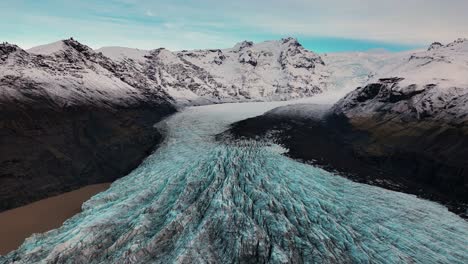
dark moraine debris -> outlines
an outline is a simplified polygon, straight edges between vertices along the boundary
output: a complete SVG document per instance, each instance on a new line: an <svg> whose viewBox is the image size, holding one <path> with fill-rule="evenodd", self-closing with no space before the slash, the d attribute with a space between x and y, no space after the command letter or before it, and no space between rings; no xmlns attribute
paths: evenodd
<svg viewBox="0 0 468 264"><path fill-rule="evenodd" d="M0 110L2 114L0 118L0 211L24 205L37 200L70 191L87 185L112 181L127 174L152 152L158 143L162 140L162 135L152 126L157 122L175 110L168 103L159 105L144 105L126 108L102 108L90 106L79 106L71 108L59 109L2 106Z"/></svg>

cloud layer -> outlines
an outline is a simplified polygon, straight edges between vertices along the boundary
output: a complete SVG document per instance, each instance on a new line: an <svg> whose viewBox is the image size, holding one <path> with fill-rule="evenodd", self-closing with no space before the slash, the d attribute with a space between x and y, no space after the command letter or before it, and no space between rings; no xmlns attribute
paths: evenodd
<svg viewBox="0 0 468 264"><path fill-rule="evenodd" d="M381 47L397 50L427 44L433 41L447 42L459 37L468 37L468 0L394 0L390 1L378 0L329 0L325 1L307 0L239 0L235 1L195 0L154 1L144 0L118 0L96 1L46 0L42 1L24 0L22 1L1 1L0 6L0 39L28 47L67 37L73 36L94 47L113 45L136 47L149 49L163 46L172 49L180 49L228 47L243 39L259 40L277 38L283 36L294 36L306 42L318 41L325 39L342 42L344 49L351 40L366 40L369 47L374 48Z"/></svg>

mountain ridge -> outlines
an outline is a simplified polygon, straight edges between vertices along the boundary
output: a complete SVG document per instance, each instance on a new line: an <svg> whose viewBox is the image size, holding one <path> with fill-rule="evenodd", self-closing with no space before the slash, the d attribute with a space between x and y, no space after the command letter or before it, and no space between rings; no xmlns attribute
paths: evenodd
<svg viewBox="0 0 468 264"><path fill-rule="evenodd" d="M327 86L326 79L328 75L325 69L325 64L319 55L307 50L294 38L286 38L278 40L255 43L248 41L241 42L229 49L218 49L183 51L173 52L163 48L148 50L143 50L119 47L107 47L95 50L71 38L25 50L20 49L24 58L22 65L29 64L30 68L38 67L39 71L43 70L47 60L56 62L59 58L70 64L76 63L82 66L91 66L92 70L98 65L107 71L99 74L110 75L123 82L120 86L127 84L138 90L147 89L178 105L192 105L231 102L283 100L311 96L325 91ZM12 63L7 66L11 69L18 65ZM75 76L65 76L65 82ZM129 90L122 86L120 90ZM113 98L106 95L105 99ZM67 73L67 67L62 72ZM33 62L38 62L34 67Z"/></svg>
<svg viewBox="0 0 468 264"><path fill-rule="evenodd" d="M318 65L324 64L320 57L314 53L306 50L294 38L287 38L277 41L268 41L257 43L246 41L241 42L229 49L187 50L172 52L163 48L151 50L131 50L124 48L102 48L97 50L122 64L146 67L157 66L152 74L157 75L156 79L157 83L178 101L188 101L181 104L191 104L190 101L201 102L206 101L216 103L241 101L278 100L295 98L307 95L312 95L323 91L324 84L320 79L320 72L315 73L314 68ZM293 69L301 68L306 69L299 73L295 73ZM295 93L290 91L297 87L298 82L300 86ZM276 87L272 91L271 87ZM130 53L127 57L126 52Z"/></svg>
<svg viewBox="0 0 468 264"><path fill-rule="evenodd" d="M394 53L384 52L362 52L352 53L348 52L317 54L304 48L295 38L288 37L283 39L254 43L250 41L239 42L232 48L223 49L191 50L172 51L162 48L147 50L113 46L93 50L86 46L87 50L106 57L122 70L121 74L131 85L137 83L131 78L136 75L139 80L145 80L144 85L165 94L167 99L181 106L215 103L253 101L285 100L310 96L330 90L340 89L345 86L347 91L362 85L376 75L377 67L387 69L412 51ZM68 39L32 48L25 51L33 54L50 55L61 50ZM349 72L349 69L357 66L361 67L353 69L361 72ZM77 47L82 44L74 40Z"/></svg>

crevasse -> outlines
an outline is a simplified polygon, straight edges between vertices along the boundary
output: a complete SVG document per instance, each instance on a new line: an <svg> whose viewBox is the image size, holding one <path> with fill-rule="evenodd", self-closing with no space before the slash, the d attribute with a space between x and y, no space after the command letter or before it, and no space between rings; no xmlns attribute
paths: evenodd
<svg viewBox="0 0 468 264"><path fill-rule="evenodd" d="M440 205L409 195L353 182L318 168L297 162L282 155L279 150L255 141L246 141L228 145L214 140L214 135L222 131L232 122L259 114L282 103L250 103L217 105L189 108L157 125L168 134L164 144L129 175L113 183L110 189L93 197L83 205L83 212L70 219L61 228L31 237L17 250L0 258L1 263L239 263L468 263L467 245L468 227L467 222Z"/></svg>

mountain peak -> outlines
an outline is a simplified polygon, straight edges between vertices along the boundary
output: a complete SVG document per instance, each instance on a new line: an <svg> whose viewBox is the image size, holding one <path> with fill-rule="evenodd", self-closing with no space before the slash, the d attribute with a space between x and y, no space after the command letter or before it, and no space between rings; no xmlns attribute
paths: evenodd
<svg viewBox="0 0 468 264"><path fill-rule="evenodd" d="M247 48L256 47L260 47L264 48L270 46L280 46L282 50L283 48L296 47L302 47L302 46L298 41L296 38L291 37L287 37L279 40L272 40L255 43L251 41L247 41L247 40L237 43L233 48L233 50L237 51L241 51Z"/></svg>
<svg viewBox="0 0 468 264"><path fill-rule="evenodd" d="M18 46L14 44L11 44L7 42L4 42L0 44L0 63L4 63L8 58L16 58L16 62L21 61L28 57L28 53L26 52Z"/></svg>
<svg viewBox="0 0 468 264"><path fill-rule="evenodd" d="M26 50L30 53L38 55L52 55L56 53L62 52L66 50L71 48L76 51L80 53L94 51L89 47L85 45L84 45L77 41L72 38L68 39L62 40L59 41L47 44L34 47L28 50Z"/></svg>
<svg viewBox="0 0 468 264"><path fill-rule="evenodd" d="M458 39L453 42L456 43L461 43L468 42L468 39L466 38L458 38Z"/></svg>
<svg viewBox="0 0 468 264"><path fill-rule="evenodd" d="M76 40L72 38L64 40L63 41L63 42L65 45L70 47L81 53L84 52L91 52L94 50L90 48L90 47L83 44L82 44Z"/></svg>
<svg viewBox="0 0 468 264"><path fill-rule="evenodd" d="M235 45L233 49L235 50L239 50L239 51L245 48L251 47L255 44L251 41L243 40L245 41L240 42Z"/></svg>
<svg viewBox="0 0 468 264"><path fill-rule="evenodd" d="M7 42L4 42L0 44L0 55L7 55L20 49L17 45L11 44Z"/></svg>
<svg viewBox="0 0 468 264"><path fill-rule="evenodd" d="M27 50L28 53L39 55L51 55L60 51L63 51L64 49L64 44L63 40L62 40L51 43L34 47Z"/></svg>
<svg viewBox="0 0 468 264"><path fill-rule="evenodd" d="M446 45L446 47L450 47L462 45L463 46L468 46L468 39L464 38L459 38L454 41Z"/></svg>
<svg viewBox="0 0 468 264"><path fill-rule="evenodd" d="M429 46L428 51L429 51L437 49L443 46L443 44L439 42L434 42Z"/></svg>
<svg viewBox="0 0 468 264"><path fill-rule="evenodd" d="M298 42L297 38L289 37L285 37L287 38L282 38L281 40L283 44L288 44L297 46L301 46L302 45Z"/></svg>

